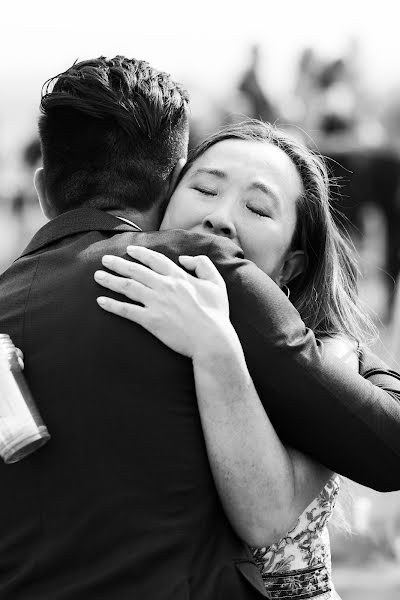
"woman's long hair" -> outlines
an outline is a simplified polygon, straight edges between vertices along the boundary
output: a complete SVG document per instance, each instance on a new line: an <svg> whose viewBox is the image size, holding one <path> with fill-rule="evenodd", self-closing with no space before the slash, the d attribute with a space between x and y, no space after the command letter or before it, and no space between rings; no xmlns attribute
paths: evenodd
<svg viewBox="0 0 400 600"><path fill-rule="evenodd" d="M306 326L312 329L317 337L341 334L358 341L370 341L375 335L375 328L367 313L360 305L357 288L357 281L359 272L352 245L339 230L333 218L333 210L330 200L330 182L326 166L321 156L313 152L300 142L271 124L249 119L240 123L226 126L210 136L192 151L181 175L185 174L194 162L198 158L212 146L221 141L231 139L273 144L279 148L289 156L297 169L303 184L303 192L297 200L297 223L292 242L292 250L302 250L306 256L304 271L290 282L290 299L300 314Z"/></svg>

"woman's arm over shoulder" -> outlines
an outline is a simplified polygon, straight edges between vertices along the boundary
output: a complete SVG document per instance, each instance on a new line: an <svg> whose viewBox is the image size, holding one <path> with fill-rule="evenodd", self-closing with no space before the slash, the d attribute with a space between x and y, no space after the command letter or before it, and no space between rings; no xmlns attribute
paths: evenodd
<svg viewBox="0 0 400 600"><path fill-rule="evenodd" d="M299 516L325 485L332 473L327 469L295 449L286 448L278 438L263 408L246 367L240 344L233 336L230 341L224 340L219 345L217 337L212 349L193 360L198 403L210 464L218 491L228 517L239 536L251 546L260 547L269 545L282 537L294 524Z"/></svg>

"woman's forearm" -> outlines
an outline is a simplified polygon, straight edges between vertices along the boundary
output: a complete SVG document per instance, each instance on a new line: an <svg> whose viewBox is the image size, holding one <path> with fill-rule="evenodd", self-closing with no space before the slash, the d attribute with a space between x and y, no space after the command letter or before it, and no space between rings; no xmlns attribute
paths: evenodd
<svg viewBox="0 0 400 600"><path fill-rule="evenodd" d="M278 539L289 530L301 513L318 493L331 474L328 470L298 452L287 449L278 438L259 399L246 366L243 352L236 334L226 336L225 331L222 337L215 336L213 347L194 357L193 363L199 409L210 463L218 491L227 514L239 536L252 546L265 546Z"/></svg>

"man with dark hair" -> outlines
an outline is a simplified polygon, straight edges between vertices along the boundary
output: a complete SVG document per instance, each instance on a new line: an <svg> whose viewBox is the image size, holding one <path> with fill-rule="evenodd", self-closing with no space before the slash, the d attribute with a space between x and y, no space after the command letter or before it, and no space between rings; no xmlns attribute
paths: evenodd
<svg viewBox="0 0 400 600"><path fill-rule="evenodd" d="M210 472L198 414L191 363L167 349L141 328L128 325L96 307L97 286L92 278L105 253L125 254L126 246L142 234L149 248L160 242L171 250L192 246L191 234L139 233L157 230L167 201L186 158L188 142L188 95L180 86L145 62L119 56L80 62L47 83L41 103L40 132L44 168L38 170L34 179L41 205L50 221L39 231L21 257L0 279L0 331L7 332L24 352L26 376L52 437L46 448L11 468L0 464L3 493L0 506L5 516L0 525L0 597L4 600L130 599L161 600L228 598L248 599L266 595L259 572L244 544L236 536L223 513Z"/></svg>
<svg viewBox="0 0 400 600"><path fill-rule="evenodd" d="M258 392L280 437L330 468L379 490L395 489L399 484L400 413L394 396L371 408L373 396L370 383L330 365L286 296L229 240L182 231L156 231L186 155L188 132L186 92L168 77L143 62L120 57L79 62L50 82L42 101L40 128L44 166L35 176L40 203L50 220L35 236L17 261L0 278L0 332L8 333L24 353L26 376L52 438L46 446L14 466L0 464L1 495L0 500L0 596L2 600L215 600L243 600L269 596L248 549L233 531L221 507L210 470L197 408L192 362L170 350L142 328L103 311L96 304L99 289L93 278L104 254L125 255L128 244L145 245L174 259L183 254L209 254L226 278L233 324L238 332ZM370 378L383 376L379 368Z"/></svg>
<svg viewBox="0 0 400 600"><path fill-rule="evenodd" d="M170 184L175 167L186 158L188 142L188 93L178 84L174 83L168 75L150 67L148 63L118 56L113 59L102 58L82 62L73 66L64 73L48 81L41 102L41 115L39 124L44 170L38 172L37 185L43 193L41 199L49 216L54 217L68 210L84 206L108 211L126 209L140 210L141 214L153 211L160 217L160 205Z"/></svg>

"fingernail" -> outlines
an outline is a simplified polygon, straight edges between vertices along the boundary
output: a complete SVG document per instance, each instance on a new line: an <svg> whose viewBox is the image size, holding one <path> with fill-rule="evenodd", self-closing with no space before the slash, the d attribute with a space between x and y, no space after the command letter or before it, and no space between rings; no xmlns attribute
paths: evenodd
<svg viewBox="0 0 400 600"><path fill-rule="evenodd" d="M104 255L102 258L102 263L105 265L111 265L113 263L113 259L114 257L110 255Z"/></svg>
<svg viewBox="0 0 400 600"><path fill-rule="evenodd" d="M107 298L103 297L98 297L97 299L97 303L101 306L105 306L107 303Z"/></svg>
<svg viewBox="0 0 400 600"><path fill-rule="evenodd" d="M101 271L96 271L94 275L95 279L99 280L103 280L105 278L106 274L105 272Z"/></svg>
<svg viewBox="0 0 400 600"><path fill-rule="evenodd" d="M131 245L127 247L127 252L133 252L139 248L136 246Z"/></svg>

